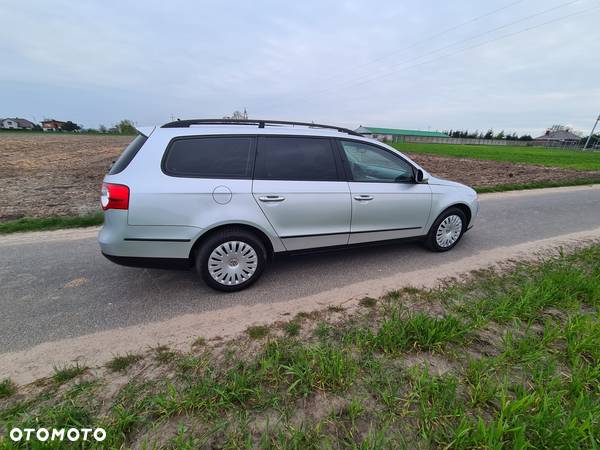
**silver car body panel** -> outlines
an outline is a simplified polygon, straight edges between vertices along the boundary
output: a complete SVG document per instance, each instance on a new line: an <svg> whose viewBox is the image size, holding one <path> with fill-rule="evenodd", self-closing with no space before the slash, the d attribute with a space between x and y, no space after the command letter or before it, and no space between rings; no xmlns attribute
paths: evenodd
<svg viewBox="0 0 600 450"><path fill-rule="evenodd" d="M252 125L214 126L205 125L186 128L159 128L147 127L139 130L149 138L127 167L120 173L106 176L104 182L128 185L130 191L129 210L108 210L99 237L100 248L108 255L159 258L189 258L194 245L206 233L222 225L239 224L249 226L261 231L266 236L275 252L427 235L432 224L441 212L454 204L469 207L472 226L479 209L475 191L461 184L432 177L424 169L394 148L372 139L355 136L350 138L389 149L423 171L429 183L367 183L340 181L296 181L190 178L168 176L161 170L161 161L169 142L176 137L216 135L281 135L316 136L347 139L348 135L337 131L313 128L275 127L258 128ZM262 201L260 197L283 196L284 201ZM355 200L360 195L372 196L372 200Z"/></svg>
<svg viewBox="0 0 600 450"><path fill-rule="evenodd" d="M291 181L269 180L254 180L253 187L254 198L273 227L277 234L282 240L287 250L296 250L315 247L342 245L347 244L350 230L351 211L349 183L345 181Z"/></svg>
<svg viewBox="0 0 600 450"><path fill-rule="evenodd" d="M350 244L380 240L403 238L427 234L424 230L429 217L431 206L431 188L426 184L400 183L349 182L352 200L352 215Z"/></svg>

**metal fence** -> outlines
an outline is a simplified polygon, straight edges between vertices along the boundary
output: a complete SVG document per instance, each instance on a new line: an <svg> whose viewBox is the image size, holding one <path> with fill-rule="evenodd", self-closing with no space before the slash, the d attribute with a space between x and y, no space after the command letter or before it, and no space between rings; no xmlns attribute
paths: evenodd
<svg viewBox="0 0 600 450"><path fill-rule="evenodd" d="M446 138L440 137L418 136L393 136L393 139L379 139L385 141L399 143L431 143L446 144L469 145L515 146L528 147L532 146L557 149L574 150L583 150L585 143L585 138L578 141L558 141L536 140L529 141L471 138L454 138L450 137ZM600 136L595 135L591 138L585 151L600 151Z"/></svg>

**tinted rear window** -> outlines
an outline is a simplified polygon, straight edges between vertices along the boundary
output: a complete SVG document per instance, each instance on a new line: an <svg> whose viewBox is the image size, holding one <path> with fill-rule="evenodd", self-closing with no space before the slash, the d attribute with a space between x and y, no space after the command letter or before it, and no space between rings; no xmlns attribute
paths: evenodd
<svg viewBox="0 0 600 450"><path fill-rule="evenodd" d="M319 181L334 181L338 179L333 150L329 139L325 138L281 137L265 137L260 139L255 179L290 180Z"/></svg>
<svg viewBox="0 0 600 450"><path fill-rule="evenodd" d="M147 140L147 137L140 134L129 144L123 152L110 169L109 174L112 175L122 172L130 163Z"/></svg>
<svg viewBox="0 0 600 450"><path fill-rule="evenodd" d="M250 137L208 137L204 138L179 138L171 142L163 161L163 171L168 175L184 177L219 178L238 178L243 179L250 178L252 173L253 154L252 150L254 138Z"/></svg>

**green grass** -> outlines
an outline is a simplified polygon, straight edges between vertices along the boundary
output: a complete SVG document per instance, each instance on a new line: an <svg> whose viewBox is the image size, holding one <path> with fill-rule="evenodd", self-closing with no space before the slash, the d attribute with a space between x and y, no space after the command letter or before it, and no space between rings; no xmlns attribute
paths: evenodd
<svg viewBox="0 0 600 450"><path fill-rule="evenodd" d="M62 384L70 380L79 376L85 372L88 368L84 366L81 366L77 363L73 365L66 365L62 367L54 367L54 373L52 377L55 383Z"/></svg>
<svg viewBox="0 0 600 450"><path fill-rule="evenodd" d="M0 234L7 234L19 232L35 231L52 230L70 228L88 227L103 224L103 213L91 214L93 215L70 217L27 218L24 218L12 221L0 222Z"/></svg>
<svg viewBox="0 0 600 450"><path fill-rule="evenodd" d="M265 325L257 325L255 326L251 326L247 328L246 332L250 338L255 339L261 339L265 337L269 334L269 327Z"/></svg>
<svg viewBox="0 0 600 450"><path fill-rule="evenodd" d="M202 354L172 354L164 345L150 350L145 357L152 360L165 352L169 365L144 364L112 398L96 398L96 393L106 391L103 380L83 381L60 393L53 384L40 387L42 393L8 396L0 405L0 428L45 423L102 426L107 428L108 440L91 448L169 447L190 448L600 448L600 244L567 255L559 253L541 263L520 263L502 275L486 269L473 274L471 279L430 290L407 288L391 293L334 319L325 309L321 314L304 314L290 322L312 330L314 335L298 337L283 325L286 336L278 337L263 326L256 336L202 348ZM138 354L112 360L121 372L142 357Z"/></svg>
<svg viewBox="0 0 600 450"><path fill-rule="evenodd" d="M0 399L6 398L11 396L15 394L17 390L17 388L15 384L12 380L7 378L7 379L2 380L0 383Z"/></svg>
<svg viewBox="0 0 600 450"><path fill-rule="evenodd" d="M387 320L383 321L379 329L376 333L367 328L354 329L346 338L361 347L375 349L387 353L399 353L411 350L424 350L429 351L442 350L447 343L460 342L465 336L468 330L467 326L455 317L450 315L442 318L435 318L423 313L409 314L404 314L398 309L394 309Z"/></svg>
<svg viewBox="0 0 600 450"><path fill-rule="evenodd" d="M521 184L503 184L486 187L475 187L474 189L479 193L503 192L507 191L524 190L559 187L574 186L582 186L587 185L600 184L600 177L595 179L578 179L572 180L550 181L544 181Z"/></svg>
<svg viewBox="0 0 600 450"><path fill-rule="evenodd" d="M371 308L375 307L377 303L377 299L376 299L369 297L365 297L361 299L360 298L359 305L364 307Z"/></svg>
<svg viewBox="0 0 600 450"><path fill-rule="evenodd" d="M552 149L537 147L470 145L398 143L392 145L402 152L425 153L445 156L518 163L529 164L580 170L600 170L600 152Z"/></svg>
<svg viewBox="0 0 600 450"><path fill-rule="evenodd" d="M168 364L174 361L179 356L178 352L171 350L168 346L162 345L154 349L155 353L154 358L157 363L162 364Z"/></svg>
<svg viewBox="0 0 600 450"><path fill-rule="evenodd" d="M301 330L301 326L299 322L297 321L292 321L288 322L283 325L283 329L288 336L297 336Z"/></svg>
<svg viewBox="0 0 600 450"><path fill-rule="evenodd" d="M109 370L115 372L124 372L132 365L143 359L143 355L139 354L128 353L125 355L119 355L112 358L106 365Z"/></svg>

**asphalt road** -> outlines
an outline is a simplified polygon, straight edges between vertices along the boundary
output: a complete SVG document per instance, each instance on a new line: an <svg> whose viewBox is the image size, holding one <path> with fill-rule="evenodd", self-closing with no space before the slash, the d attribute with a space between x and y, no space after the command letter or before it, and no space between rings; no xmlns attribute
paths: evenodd
<svg viewBox="0 0 600 450"><path fill-rule="evenodd" d="M95 238L58 241L15 243L0 242L0 352L26 349L43 342L87 334L98 331L169 319L182 314L202 312L241 304L272 303L314 294L342 285L389 276L407 269L414 270L470 256L478 252L596 228L600 225L600 188L582 190L540 193L528 192L502 197L493 196L481 198L481 212L476 226L465 235L461 243L450 252L442 254L431 253L417 244L395 244L320 254L279 257L267 269L259 282L249 289L238 293L222 294L207 288L194 272L153 270L121 267L110 263L100 254Z"/></svg>

